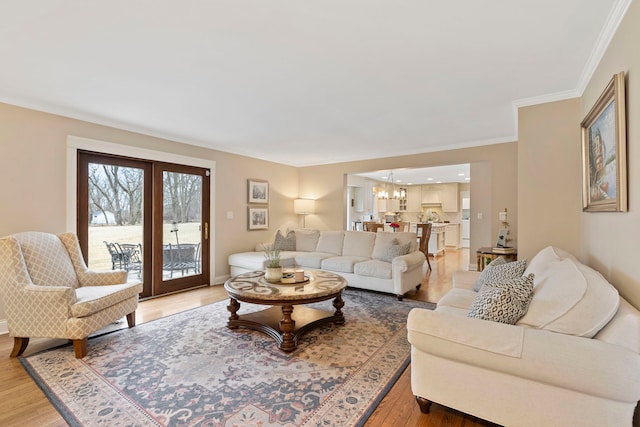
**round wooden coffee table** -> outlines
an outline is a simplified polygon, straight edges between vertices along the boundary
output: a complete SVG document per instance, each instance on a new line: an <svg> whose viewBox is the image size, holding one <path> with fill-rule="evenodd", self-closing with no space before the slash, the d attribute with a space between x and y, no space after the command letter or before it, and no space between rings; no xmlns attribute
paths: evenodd
<svg viewBox="0 0 640 427"><path fill-rule="evenodd" d="M264 277L264 271L260 271L244 273L227 280L224 285L230 297L230 303L227 307L231 314L227 324L229 329L245 328L259 331L270 335L276 342L281 350L288 352L295 350L300 337L314 328L327 323L344 324L345 320L341 310L344 305L341 292L347 287L346 279L336 274L320 270L305 270L305 281L293 284L269 283ZM327 311L306 307L296 307L295 321L292 316L295 306L333 299L334 314ZM239 301L256 304L274 306L261 311L242 315L237 314L240 307Z"/></svg>

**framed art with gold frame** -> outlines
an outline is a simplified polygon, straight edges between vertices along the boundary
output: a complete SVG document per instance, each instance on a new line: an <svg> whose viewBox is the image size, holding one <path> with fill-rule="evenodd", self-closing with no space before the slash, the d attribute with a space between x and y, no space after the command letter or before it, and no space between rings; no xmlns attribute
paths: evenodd
<svg viewBox="0 0 640 427"><path fill-rule="evenodd" d="M590 212L627 212L627 173L626 140L625 81L625 72L615 74L592 108L581 123L583 170L583 211Z"/></svg>

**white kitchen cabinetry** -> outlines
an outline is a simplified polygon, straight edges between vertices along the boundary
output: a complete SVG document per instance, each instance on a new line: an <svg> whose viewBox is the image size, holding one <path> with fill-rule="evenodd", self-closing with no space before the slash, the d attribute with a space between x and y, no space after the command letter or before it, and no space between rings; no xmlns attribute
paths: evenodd
<svg viewBox="0 0 640 427"><path fill-rule="evenodd" d="M407 190L407 205L406 212L421 212L422 195L421 190L421 186L409 186Z"/></svg>
<svg viewBox="0 0 640 427"><path fill-rule="evenodd" d="M458 248L460 247L460 228L459 224L446 224L445 241L445 245L449 247L453 247Z"/></svg>
<svg viewBox="0 0 640 427"><path fill-rule="evenodd" d="M353 187L354 209L357 212L364 212L364 188L362 187Z"/></svg>
<svg viewBox="0 0 640 427"><path fill-rule="evenodd" d="M421 188L421 204L430 204L434 205L441 204L441 193L438 187L431 185L423 185Z"/></svg>
<svg viewBox="0 0 640 427"><path fill-rule="evenodd" d="M363 194L363 211L367 213L374 213L374 197L373 192L374 182L366 179Z"/></svg>
<svg viewBox="0 0 640 427"><path fill-rule="evenodd" d="M445 243L446 227L444 224L440 225L433 224L432 226L431 235L429 239L428 252L435 257L440 255L444 255L445 247Z"/></svg>
<svg viewBox="0 0 640 427"><path fill-rule="evenodd" d="M459 212L459 196L458 183L449 183L442 185L441 198L442 208L443 212Z"/></svg>

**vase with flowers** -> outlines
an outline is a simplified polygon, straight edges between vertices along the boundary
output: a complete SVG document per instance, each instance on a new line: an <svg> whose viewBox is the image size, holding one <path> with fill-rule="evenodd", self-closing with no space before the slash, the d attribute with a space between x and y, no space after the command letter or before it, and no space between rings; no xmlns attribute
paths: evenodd
<svg viewBox="0 0 640 427"><path fill-rule="evenodd" d="M275 249L273 245L263 245L264 255L267 262L266 263L265 279L269 282L273 283L280 282L282 278L282 270L280 262L280 249Z"/></svg>
<svg viewBox="0 0 640 427"><path fill-rule="evenodd" d="M392 222L390 225L390 227L394 230L392 231L396 232L400 226L400 224L396 222Z"/></svg>

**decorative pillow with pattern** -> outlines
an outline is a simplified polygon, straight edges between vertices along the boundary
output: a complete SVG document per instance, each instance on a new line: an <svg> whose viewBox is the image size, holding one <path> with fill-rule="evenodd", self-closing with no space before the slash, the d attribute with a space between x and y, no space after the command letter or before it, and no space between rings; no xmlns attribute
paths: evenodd
<svg viewBox="0 0 640 427"><path fill-rule="evenodd" d="M273 246L273 250L288 251L296 251L296 237L294 231L289 231L286 237L282 235L281 231L279 229L276 234L275 239Z"/></svg>
<svg viewBox="0 0 640 427"><path fill-rule="evenodd" d="M515 277L521 277L525 271L526 265L526 260L522 260L511 262L507 262L503 257L499 257L494 260L483 270L478 278L474 287L474 291L479 292L483 285L490 282L500 282Z"/></svg>
<svg viewBox="0 0 640 427"><path fill-rule="evenodd" d="M526 276L513 278L503 281L484 284L478 295L473 302L468 317L510 324L514 324L522 317L526 314L530 302L533 294L533 283L534 275L530 274Z"/></svg>
<svg viewBox="0 0 640 427"><path fill-rule="evenodd" d="M391 262L395 257L405 255L409 253L410 249L411 243L409 242L405 244L400 244L398 239L394 238L391 242L391 245L381 259L382 261Z"/></svg>

